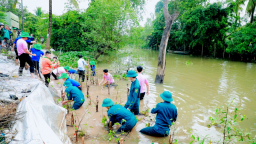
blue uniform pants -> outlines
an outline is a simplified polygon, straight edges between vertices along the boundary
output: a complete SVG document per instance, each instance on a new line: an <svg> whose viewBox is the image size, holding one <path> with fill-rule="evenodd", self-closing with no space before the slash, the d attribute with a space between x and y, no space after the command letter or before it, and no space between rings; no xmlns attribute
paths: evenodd
<svg viewBox="0 0 256 144"><path fill-rule="evenodd" d="M75 102L72 107L75 111L76 110L80 108L83 104L84 103L77 103Z"/></svg>
<svg viewBox="0 0 256 144"><path fill-rule="evenodd" d="M137 122L136 118L134 118L130 120L123 124L122 125L118 130L118 132L124 131L125 132L130 132L134 126L135 126Z"/></svg>
<svg viewBox="0 0 256 144"><path fill-rule="evenodd" d="M140 132L147 135L158 137L165 137L169 135L169 130L164 132L157 131L152 127L147 127L142 129L141 128Z"/></svg>
<svg viewBox="0 0 256 144"><path fill-rule="evenodd" d="M139 113L140 99L141 98L137 98L136 102L131 110L131 112L135 113L134 114L134 115L138 115ZM130 103L126 103L124 107L127 108L128 108Z"/></svg>

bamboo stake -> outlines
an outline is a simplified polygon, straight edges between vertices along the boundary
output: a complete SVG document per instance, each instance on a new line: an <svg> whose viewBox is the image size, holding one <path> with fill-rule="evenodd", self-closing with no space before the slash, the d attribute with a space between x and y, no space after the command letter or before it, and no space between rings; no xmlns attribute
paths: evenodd
<svg viewBox="0 0 256 144"><path fill-rule="evenodd" d="M76 142L78 142L78 130L75 131L76 135Z"/></svg>
<svg viewBox="0 0 256 144"><path fill-rule="evenodd" d="M129 95L129 88L127 83L127 99Z"/></svg>
<svg viewBox="0 0 256 144"><path fill-rule="evenodd" d="M120 144L123 144L123 138L120 139Z"/></svg>
<svg viewBox="0 0 256 144"><path fill-rule="evenodd" d="M169 144L172 144L171 134L169 137Z"/></svg>
<svg viewBox="0 0 256 144"><path fill-rule="evenodd" d="M96 112L98 112L98 104L99 102L98 97L97 95L96 102Z"/></svg>
<svg viewBox="0 0 256 144"><path fill-rule="evenodd" d="M108 84L108 93L110 96L110 84Z"/></svg>
<svg viewBox="0 0 256 144"><path fill-rule="evenodd" d="M89 79L89 68L87 65L87 82ZM89 66L89 58L88 60L88 64Z"/></svg>
<svg viewBox="0 0 256 144"><path fill-rule="evenodd" d="M95 71L96 79L96 85L100 84L98 82L98 75Z"/></svg>
<svg viewBox="0 0 256 144"><path fill-rule="evenodd" d="M84 142L84 137L82 137L82 144L86 144Z"/></svg>
<svg viewBox="0 0 256 144"><path fill-rule="evenodd" d="M91 86L87 85L87 98L89 98L89 87Z"/></svg>
<svg viewBox="0 0 256 144"><path fill-rule="evenodd" d="M109 130L112 130L112 122L110 120L108 127L109 125Z"/></svg>

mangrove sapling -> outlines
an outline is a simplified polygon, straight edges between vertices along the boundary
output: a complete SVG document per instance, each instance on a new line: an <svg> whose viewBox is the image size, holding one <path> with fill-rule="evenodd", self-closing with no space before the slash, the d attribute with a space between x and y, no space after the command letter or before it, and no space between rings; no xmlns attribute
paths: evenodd
<svg viewBox="0 0 256 144"><path fill-rule="evenodd" d="M218 128L221 128L223 133L223 136L221 140L217 141L217 143L221 143L226 144L226 143L245 142L252 142L251 135L251 133L248 133L239 127L238 123L244 121L246 117L246 116L239 113L238 113L240 109L236 107L236 105L233 101L235 100L233 99L232 101L225 106L217 107L215 111L215 115L210 117L209 118L209 119L211 123L208 125L206 126L210 127L214 126ZM202 138L199 136L195 134L191 134L193 135L191 136L193 140L190 143L196 142L205 143L203 142L210 143L214 142L207 136L206 136Z"/></svg>

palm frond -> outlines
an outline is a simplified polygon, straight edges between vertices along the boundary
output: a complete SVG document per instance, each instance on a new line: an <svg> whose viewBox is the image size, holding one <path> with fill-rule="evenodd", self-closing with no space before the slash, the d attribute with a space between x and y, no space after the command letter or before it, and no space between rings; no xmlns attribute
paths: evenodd
<svg viewBox="0 0 256 144"><path fill-rule="evenodd" d="M69 0L70 4L71 4L77 9L79 9L79 5L77 1L75 0Z"/></svg>

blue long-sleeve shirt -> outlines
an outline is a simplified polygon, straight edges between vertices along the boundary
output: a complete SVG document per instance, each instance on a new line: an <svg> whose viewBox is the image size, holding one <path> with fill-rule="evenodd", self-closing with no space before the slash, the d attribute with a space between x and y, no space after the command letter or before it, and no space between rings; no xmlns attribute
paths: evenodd
<svg viewBox="0 0 256 144"><path fill-rule="evenodd" d="M111 106L107 113L108 113L108 116L110 120L112 123L113 124L117 122L121 124L128 123L126 124L130 123L134 123L132 122L137 121L133 113L128 110L122 106L118 104L114 104L116 105ZM126 122L122 121L123 119L127 121Z"/></svg>
<svg viewBox="0 0 256 144"><path fill-rule="evenodd" d="M156 128L156 130L160 130L167 131L167 129L169 134L169 128L171 127L173 121L174 123L177 119L177 117L178 115L176 106L170 103L165 101L165 102L156 104L158 105L150 111L152 112L150 113L157 114L156 118L156 122L155 123L154 128Z"/></svg>
<svg viewBox="0 0 256 144"><path fill-rule="evenodd" d="M80 87L80 83L70 78L66 78L68 79L65 81L70 81L71 82L73 86Z"/></svg>
<svg viewBox="0 0 256 144"><path fill-rule="evenodd" d="M75 104L76 103L80 104L84 103L85 99L83 94L82 91L77 88L78 87L72 86L68 86L70 87L67 87L65 91L67 95L67 99L69 100L73 100Z"/></svg>
<svg viewBox="0 0 256 144"><path fill-rule="evenodd" d="M125 108L133 109L131 108L133 108L135 103L136 103L137 99L140 98L140 85L138 80L136 79L135 81L131 83L130 91L127 102L126 101Z"/></svg>

